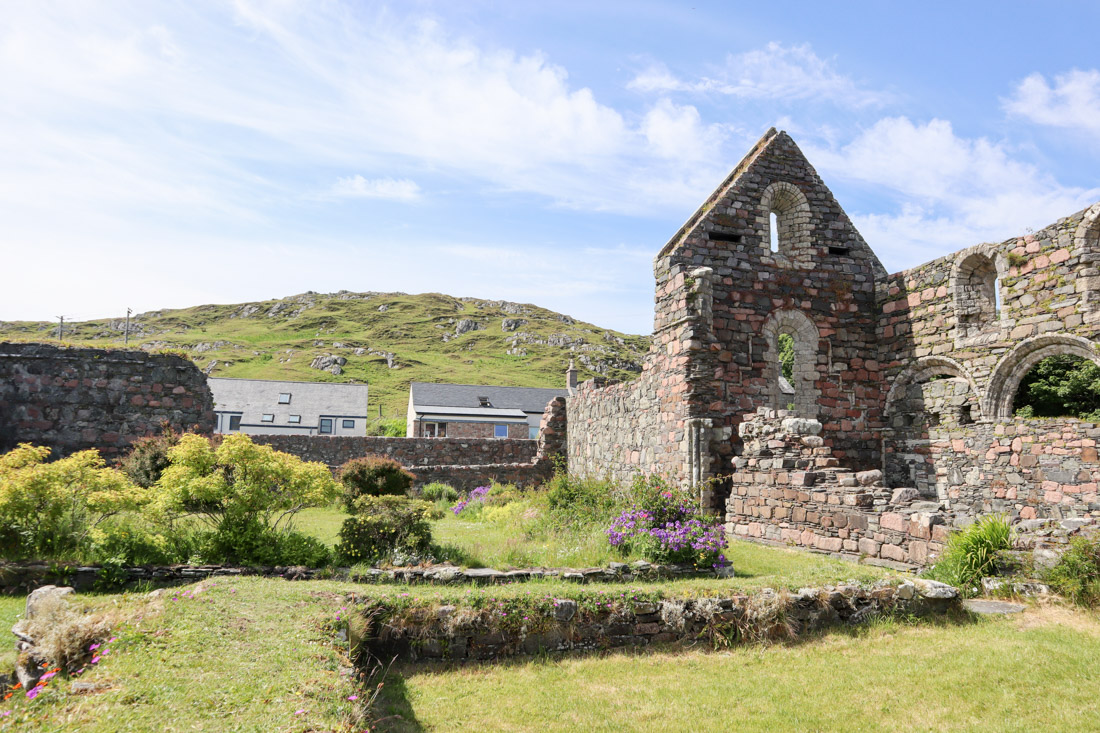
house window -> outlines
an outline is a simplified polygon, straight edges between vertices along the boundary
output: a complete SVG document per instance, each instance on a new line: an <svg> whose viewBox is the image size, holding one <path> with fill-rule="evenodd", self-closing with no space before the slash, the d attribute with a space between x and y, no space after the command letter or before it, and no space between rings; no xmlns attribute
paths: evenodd
<svg viewBox="0 0 1100 733"><path fill-rule="evenodd" d="M279 404L290 404L291 400L291 393L280 393L278 401Z"/></svg>
<svg viewBox="0 0 1100 733"><path fill-rule="evenodd" d="M539 427L529 426L529 439L533 440L538 439Z"/></svg>
<svg viewBox="0 0 1100 733"><path fill-rule="evenodd" d="M274 421L274 414L266 413L261 417L262 422L266 422L269 423Z"/></svg>
<svg viewBox="0 0 1100 733"><path fill-rule="evenodd" d="M355 429L355 419L342 419L342 429Z"/></svg>
<svg viewBox="0 0 1100 733"><path fill-rule="evenodd" d="M241 415L233 415L229 417L229 431L239 431L241 422Z"/></svg>
<svg viewBox="0 0 1100 733"><path fill-rule="evenodd" d="M446 437L446 423L424 423L423 426L422 433L423 437L439 438Z"/></svg>
<svg viewBox="0 0 1100 733"><path fill-rule="evenodd" d="M494 426L494 438L508 438L508 426L505 424L498 424Z"/></svg>
<svg viewBox="0 0 1100 733"><path fill-rule="evenodd" d="M301 415L290 415L288 418L288 423L293 424L301 424Z"/></svg>
<svg viewBox="0 0 1100 733"><path fill-rule="evenodd" d="M479 396L478 398L480 407L491 407L490 399L486 396Z"/></svg>
<svg viewBox="0 0 1100 733"><path fill-rule="evenodd" d="M322 434L333 434L333 419L321 419L320 422L319 432Z"/></svg>

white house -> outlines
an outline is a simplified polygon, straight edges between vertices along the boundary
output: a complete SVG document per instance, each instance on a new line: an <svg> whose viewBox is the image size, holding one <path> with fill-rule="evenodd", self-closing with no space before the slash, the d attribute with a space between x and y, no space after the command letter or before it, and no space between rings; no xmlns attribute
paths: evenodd
<svg viewBox="0 0 1100 733"><path fill-rule="evenodd" d="M223 378L209 378L208 382L214 398L218 433L330 435L366 435L368 388L367 384L352 384Z"/></svg>

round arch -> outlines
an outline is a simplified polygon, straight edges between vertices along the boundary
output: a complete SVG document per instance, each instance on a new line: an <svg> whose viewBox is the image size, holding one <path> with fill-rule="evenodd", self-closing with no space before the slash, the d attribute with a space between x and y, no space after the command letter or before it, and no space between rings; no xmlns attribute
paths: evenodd
<svg viewBox="0 0 1100 733"><path fill-rule="evenodd" d="M1020 383L1033 366L1045 358L1057 355L1072 355L1082 357L1100 365L1100 357L1093 342L1083 337L1062 334L1031 337L1022 341L999 361L991 376L985 403L982 407L983 413L995 418L1004 419L1012 417L1014 399Z"/></svg>
<svg viewBox="0 0 1100 733"><path fill-rule="evenodd" d="M997 283L1005 276L1008 268L1006 258L991 244L984 244L961 251L956 257L952 270L950 281L957 327L957 339L979 335L985 328L997 325L1004 313L998 313L997 294Z"/></svg>
<svg viewBox="0 0 1100 733"><path fill-rule="evenodd" d="M795 184L785 181L775 181L768 186L761 195L760 204L760 213L757 224L761 245L770 255L781 259L789 256L794 248L810 245L811 240L811 211L809 203L803 191ZM770 252L771 230L771 216L774 212L778 227L779 250L775 253Z"/></svg>
<svg viewBox="0 0 1100 733"><path fill-rule="evenodd" d="M795 391L794 402L798 415L813 418L817 413L818 391L816 387L820 335L818 329L811 319L801 311L789 309L779 309L771 312L760 329L766 343L764 375L768 385L771 405L778 409L785 408L788 397L781 391L778 336L784 333L791 334L794 344L795 365L791 381Z"/></svg>
<svg viewBox="0 0 1100 733"><path fill-rule="evenodd" d="M884 417L888 417L892 414L894 405L899 397L909 385L922 382L934 376L946 374L966 380L974 396L980 400L980 394L975 381L968 371L958 362L950 358L941 356L929 356L920 358L915 362L907 367L894 379L886 398L884 408ZM985 412L979 402L979 407Z"/></svg>

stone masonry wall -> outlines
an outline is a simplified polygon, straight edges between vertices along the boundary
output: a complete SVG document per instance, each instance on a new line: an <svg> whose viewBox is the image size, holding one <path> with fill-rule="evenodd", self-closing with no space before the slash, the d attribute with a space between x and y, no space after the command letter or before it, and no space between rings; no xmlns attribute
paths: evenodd
<svg viewBox="0 0 1100 733"><path fill-rule="evenodd" d="M60 455L95 447L108 456L120 456L136 439L159 433L165 423L174 429L212 433L215 420L212 397L204 375L192 362L180 356L139 351L63 347L36 343L0 343L0 450L6 450L23 441L53 447Z"/></svg>
<svg viewBox="0 0 1100 733"><path fill-rule="evenodd" d="M631 383L609 383L599 379L584 382L566 400L568 431L568 465L571 472L583 475L606 475L624 482L637 473L660 473L677 482L694 483L707 476L711 458L709 424L705 417L710 398L699 387L705 384L697 374L708 346L701 338L711 325L709 271L684 272L682 268L669 268L667 260L659 260L655 266L657 276L655 328L651 347L644 361L641 375Z"/></svg>
<svg viewBox="0 0 1100 733"><path fill-rule="evenodd" d="M797 414L824 422L823 438L841 460L855 468L880 467L878 441L881 418L882 385L876 338L877 328L876 281L885 276L884 269L808 161L788 135L771 131L662 251L672 269L712 268L713 318L699 370L711 380L705 391L712 400L704 417L713 419L715 428L735 429L742 416L762 407L781 409L794 402ZM778 335L791 334L795 349L794 396L782 395L779 386ZM777 252L770 248L770 215L775 213L779 231ZM718 445L724 456L714 468L723 474L732 446Z"/></svg>
<svg viewBox="0 0 1100 733"><path fill-rule="evenodd" d="M1020 380L1035 363L1053 354L1072 354L1100 363L1100 355L1094 347L1100 333L1100 203L1037 232L994 244L982 244L890 276L881 282L879 289L882 316L879 321L880 356L890 387L885 406L888 422L896 413L920 409L897 404L910 384L939 376L953 376L970 383L978 410L973 419L1002 419L1012 417L1012 403ZM997 282L1001 301L999 310L996 303Z"/></svg>
<svg viewBox="0 0 1100 733"><path fill-rule="evenodd" d="M1100 517L1100 461L1096 444L1100 437L1100 425L1072 419L1036 420L1018 418L993 424L979 424L932 431L929 441L930 462L935 466L938 496L956 517L974 517L992 513L1004 513L1024 520L1049 518Z"/></svg>
<svg viewBox="0 0 1100 733"><path fill-rule="evenodd" d="M438 438L414 438L362 436L253 435L253 441L297 456L305 460L322 462L335 470L349 460L367 455L378 455L392 458L416 475L418 484L439 481L447 483L463 491L488 483L490 479L529 487L542 482L552 473L552 462L538 460L539 442L534 440Z"/></svg>
<svg viewBox="0 0 1100 733"><path fill-rule="evenodd" d="M731 492L726 504L727 530L735 536L800 546L830 553L864 556L880 562L922 566L934 558L943 547L950 519L937 502L921 501L917 492L909 489L889 490L883 484L881 470L854 472L842 466L820 436L822 423L762 408L739 425L745 453L736 459Z"/></svg>

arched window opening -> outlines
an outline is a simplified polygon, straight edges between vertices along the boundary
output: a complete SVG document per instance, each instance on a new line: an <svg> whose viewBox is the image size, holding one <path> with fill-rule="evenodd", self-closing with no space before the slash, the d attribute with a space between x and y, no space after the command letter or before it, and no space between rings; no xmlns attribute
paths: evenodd
<svg viewBox="0 0 1100 733"><path fill-rule="evenodd" d="M989 257L980 253L974 253L961 262L956 272L955 281L955 297L957 321L961 337L976 336L986 327L994 325L1001 315L1001 286L994 261Z"/></svg>
<svg viewBox="0 0 1100 733"><path fill-rule="evenodd" d="M1013 401L1013 413L1019 417L1070 417L1083 419L1093 422L1100 422L1100 367L1091 360L1072 354L1057 354L1045 358L1036 363L1021 380Z"/></svg>
<svg viewBox="0 0 1100 733"><path fill-rule="evenodd" d="M761 195L760 206L757 222L760 248L767 247L768 254L775 255L779 263L784 263L783 259L812 244L811 212L805 195L795 184L785 181L776 181L767 187Z"/></svg>
<svg viewBox="0 0 1100 733"><path fill-rule="evenodd" d="M794 410L796 402L796 389L794 385L795 347L793 336L789 332L779 333L777 340L778 345L779 379L779 388L785 402L784 409Z"/></svg>

